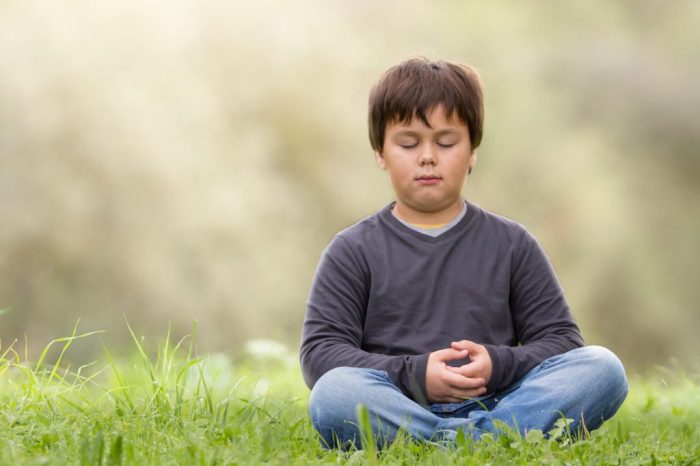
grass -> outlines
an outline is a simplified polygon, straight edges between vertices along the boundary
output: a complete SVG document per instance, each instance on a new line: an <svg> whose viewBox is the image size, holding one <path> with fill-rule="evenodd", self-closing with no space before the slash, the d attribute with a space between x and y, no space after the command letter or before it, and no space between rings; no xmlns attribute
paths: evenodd
<svg viewBox="0 0 700 466"><path fill-rule="evenodd" d="M575 442L546 440L536 431L524 437L508 435L475 443L459 435L455 446L446 449L401 438L381 453L375 450L342 452L322 450L307 417L308 390L304 387L295 355L258 342L244 359L233 361L221 354L197 355L192 338L172 341L169 334L157 347L150 348L131 329L135 351L127 358L115 356L106 348L95 363L75 368L66 363L69 348L84 338L97 338L92 331L52 341L34 364L26 361L14 347L0 348L0 465L43 464L117 465L170 464L216 465L235 464L439 464L700 464L700 389L693 377L660 370L656 376L633 379L631 393L618 415L586 439Z"/></svg>

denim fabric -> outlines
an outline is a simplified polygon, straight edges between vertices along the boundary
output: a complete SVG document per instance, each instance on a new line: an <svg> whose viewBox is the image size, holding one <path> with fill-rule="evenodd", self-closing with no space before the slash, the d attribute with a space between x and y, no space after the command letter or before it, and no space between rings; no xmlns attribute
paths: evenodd
<svg viewBox="0 0 700 466"><path fill-rule="evenodd" d="M385 371L371 369L340 367L327 372L315 385L310 396L310 412L313 425L320 434L325 446L343 448L353 444L360 447L360 435L357 423L357 407L360 403L367 408L374 434L380 447L392 441L400 428L418 440L449 441L455 438L459 428L476 440L488 432L498 435L498 428L494 421L499 420L523 434L530 430L550 431L562 416L574 421L569 426L572 432L577 432L584 427L589 430L597 428L607 419L614 415L624 400L628 391L628 383L622 364L612 352L599 346L587 346L547 359L505 390L457 403L423 406L406 397L392 382Z"/></svg>

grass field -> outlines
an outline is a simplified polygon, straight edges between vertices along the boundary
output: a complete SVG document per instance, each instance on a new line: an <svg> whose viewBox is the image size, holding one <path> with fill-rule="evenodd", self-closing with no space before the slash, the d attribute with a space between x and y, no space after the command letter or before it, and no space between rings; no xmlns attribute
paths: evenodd
<svg viewBox="0 0 700 466"><path fill-rule="evenodd" d="M575 442L546 440L535 432L525 437L507 436L475 442L463 439L448 449L401 439L382 452L368 451L339 452L322 450L306 414L308 391L302 382L295 353L261 342L250 344L247 357L235 362L220 354L196 355L190 338L175 342L168 338L152 348L134 335L134 352L126 359L105 349L96 362L82 367L72 367L67 363L71 345L98 335L86 334L54 340L35 362L28 363L15 346L0 349L0 465L42 464L137 464L182 464L205 465L246 464L475 464L700 464L700 388L695 377L661 370L646 379L633 378L629 397L616 417L586 439Z"/></svg>

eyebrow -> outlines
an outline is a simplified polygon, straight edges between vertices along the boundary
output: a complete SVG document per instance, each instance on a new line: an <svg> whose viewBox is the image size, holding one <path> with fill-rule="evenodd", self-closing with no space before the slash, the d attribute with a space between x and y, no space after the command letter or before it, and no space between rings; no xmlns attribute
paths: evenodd
<svg viewBox="0 0 700 466"><path fill-rule="evenodd" d="M396 131L395 136L418 136L422 132L409 129L401 129ZM435 132L435 136L441 136L447 134L460 134L458 129L449 128L447 129L439 130Z"/></svg>

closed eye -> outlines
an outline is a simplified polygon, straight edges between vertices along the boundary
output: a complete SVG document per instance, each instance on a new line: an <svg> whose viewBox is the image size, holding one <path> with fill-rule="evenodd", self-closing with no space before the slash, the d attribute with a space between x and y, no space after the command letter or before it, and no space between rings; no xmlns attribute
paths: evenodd
<svg viewBox="0 0 700 466"><path fill-rule="evenodd" d="M402 148L406 149L410 149L414 148L418 146L418 143L413 143L415 144L399 144Z"/></svg>
<svg viewBox="0 0 700 466"><path fill-rule="evenodd" d="M437 145L443 148L448 148L452 147L457 144L455 143L442 143L438 142Z"/></svg>

